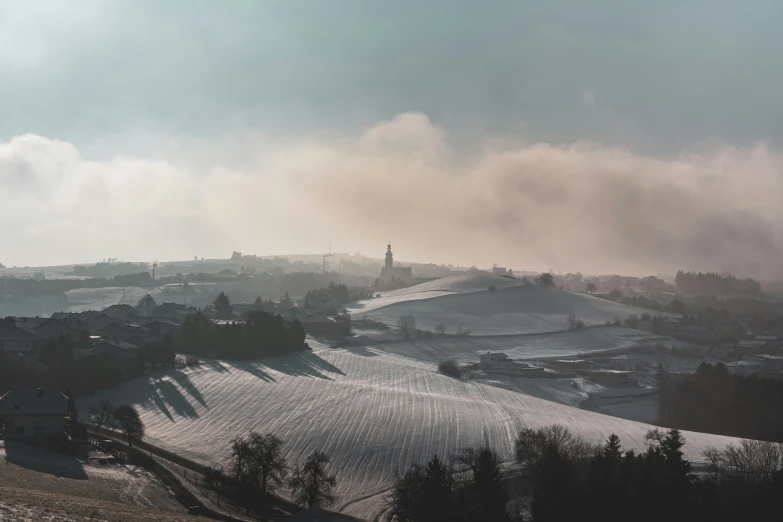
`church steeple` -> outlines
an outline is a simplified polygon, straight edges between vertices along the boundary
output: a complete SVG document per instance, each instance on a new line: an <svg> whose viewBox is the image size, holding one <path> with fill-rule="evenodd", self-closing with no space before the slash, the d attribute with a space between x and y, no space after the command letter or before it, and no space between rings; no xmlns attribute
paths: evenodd
<svg viewBox="0 0 783 522"><path fill-rule="evenodd" d="M387 247L387 251L385 257L385 267L388 268L392 268L393 266L393 254L391 250L391 249L390 241Z"/></svg>

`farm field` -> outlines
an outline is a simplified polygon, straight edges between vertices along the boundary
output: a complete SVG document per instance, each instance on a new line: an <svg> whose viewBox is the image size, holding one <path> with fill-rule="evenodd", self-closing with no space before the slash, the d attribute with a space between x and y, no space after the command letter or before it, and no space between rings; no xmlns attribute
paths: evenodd
<svg viewBox="0 0 783 522"><path fill-rule="evenodd" d="M191 370L175 370L133 380L79 402L82 412L101 399L136 406L147 428L148 440L209 465L228 465L229 440L252 429L273 432L286 441L285 452L290 464L301 460L315 448L323 449L334 458L332 469L338 476L338 510L370 521L383 510L383 499L392 482L395 471L430 458L434 454L447 455L488 440L506 463L511 463L514 437L523 426L535 428L559 422L594 442L602 441L612 432L619 434L626 449L643 447L647 425L582 410L484 384L450 378L436 373L431 362L416 360L362 346L334 350L312 341L313 352L242 363L213 361ZM698 462L705 447L725 445L731 438L687 432L686 456Z"/></svg>
<svg viewBox="0 0 783 522"><path fill-rule="evenodd" d="M436 337L429 339L420 339L387 343L369 344L382 351L436 364L450 357L461 363L477 362L480 353L500 351L515 359L525 359L563 357L568 357L613 350L623 350L635 347L651 345L661 342L667 345L678 344L674 339L620 326L608 326L602 325L587 328L579 331L505 336Z"/></svg>
<svg viewBox="0 0 783 522"><path fill-rule="evenodd" d="M569 292L547 287L514 285L503 288L499 286L496 291L482 290L459 292L426 287L429 283L413 287L407 288L408 293L360 301L345 307L356 319L370 318L392 326L401 316L412 315L416 320L418 328L433 331L438 324L443 324L449 333L456 333L458 329L469 330L475 335L498 335L552 332L566 329L566 318L573 313L588 326L603 324L616 317L622 319L631 314L639 315L651 311L621 304L585 294ZM449 292L443 295L433 295L432 292ZM462 280L463 286L468 286L469 281ZM506 278L496 277L501 280L512 281Z"/></svg>

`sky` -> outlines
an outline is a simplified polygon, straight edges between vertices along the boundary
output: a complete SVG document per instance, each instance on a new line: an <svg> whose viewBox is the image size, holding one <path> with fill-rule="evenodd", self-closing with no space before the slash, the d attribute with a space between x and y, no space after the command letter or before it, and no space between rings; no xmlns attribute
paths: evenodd
<svg viewBox="0 0 783 522"><path fill-rule="evenodd" d="M779 202L783 180L783 64L780 1L733 2L600 0L592 1L265 1L85 0L78 2L0 0L0 220L5 224L0 246L0 263L23 266L95 261L108 257L137 260L227 257L235 250L262 255L322 252L332 240L333 250L381 257L390 239L398 259L537 270L637 273L714 270L767 278L780 276L783 215Z"/></svg>

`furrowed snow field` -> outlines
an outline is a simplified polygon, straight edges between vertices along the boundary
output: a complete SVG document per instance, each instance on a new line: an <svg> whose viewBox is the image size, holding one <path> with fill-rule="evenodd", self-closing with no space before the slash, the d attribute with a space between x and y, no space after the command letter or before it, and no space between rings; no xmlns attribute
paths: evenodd
<svg viewBox="0 0 783 522"><path fill-rule="evenodd" d="M438 337L388 343L379 343L374 347L385 352L435 363L451 358L461 363L477 362L480 353L499 351L505 353L511 358L520 359L559 357L568 357L611 350L619 350L662 342L668 346L679 343L670 338L620 326L608 326L602 325L587 328L579 331L523 335L476 337Z"/></svg>
<svg viewBox="0 0 783 522"><path fill-rule="evenodd" d="M518 429L559 423L597 443L613 432L620 435L624 448L642 448L647 425L585 411L484 384L450 378L434 372L434 364L390 354L366 346L333 350L312 341L313 351L249 363L210 362L191 370L173 370L156 376L139 378L80 401L81 412L103 399L136 406L147 427L148 440L209 465L228 464L230 439L252 429L273 432L286 441L285 452L290 464L303 460L312 449L323 449L333 457L332 471L337 473L339 501L337 509L370 521L384 509L383 501L397 470L428 459L434 454L447 455L488 440L507 463L513 460L512 447ZM686 457L698 461L706 446L723 446L733 438L687 432Z"/></svg>
<svg viewBox="0 0 783 522"><path fill-rule="evenodd" d="M397 303L438 297L446 295L487 291L491 284L499 289L522 285L519 280L486 274L480 274L474 275L465 273L441 278L414 286L391 291L375 292L374 296L380 293L381 297L359 301L346 305L346 309L353 314L365 314L374 310Z"/></svg>
<svg viewBox="0 0 783 522"><path fill-rule="evenodd" d="M411 293L388 297L380 306L374 306L372 299L361 301L347 308L355 318L368 317L393 326L401 316L412 315L416 320L418 328L433 331L436 324L445 324L449 333L456 333L458 328L469 329L475 335L521 334L559 331L566 329L566 319L569 314L574 314L588 326L602 324L616 317L623 319L632 314L641 314L650 311L617 303L585 294L569 292L547 287L514 285L491 292L487 290L468 292L454 292L449 295L432 296L416 299L413 290L425 286L420 285L406 289ZM374 299L382 302L383 297ZM501 277L496 279L512 281Z"/></svg>

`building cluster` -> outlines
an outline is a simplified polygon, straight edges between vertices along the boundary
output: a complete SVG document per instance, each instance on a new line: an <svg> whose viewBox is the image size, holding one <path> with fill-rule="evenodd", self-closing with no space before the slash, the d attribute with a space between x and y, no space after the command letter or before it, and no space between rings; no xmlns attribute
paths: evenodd
<svg viewBox="0 0 783 522"><path fill-rule="evenodd" d="M79 360L92 355L106 355L116 360L121 369L135 363L138 359L140 348L149 343L161 342L166 335L175 335L185 317L196 312L195 309L173 303L166 303L155 308L148 317L143 317L135 307L123 304L113 305L101 311L67 312L56 312L50 318L32 317L15 317L12 323L0 329L0 351L5 357L21 359L31 362L36 360L47 341L65 338L73 342L75 359Z"/></svg>

